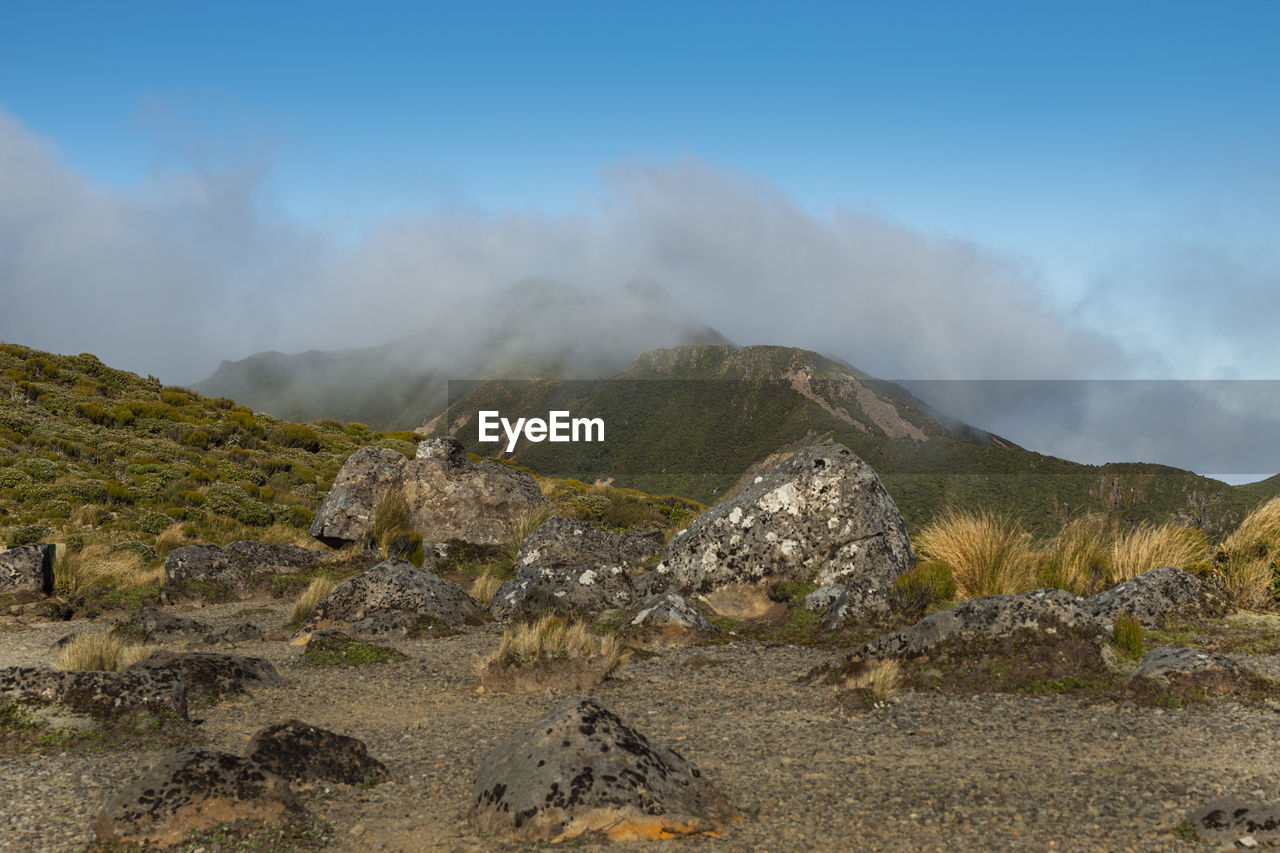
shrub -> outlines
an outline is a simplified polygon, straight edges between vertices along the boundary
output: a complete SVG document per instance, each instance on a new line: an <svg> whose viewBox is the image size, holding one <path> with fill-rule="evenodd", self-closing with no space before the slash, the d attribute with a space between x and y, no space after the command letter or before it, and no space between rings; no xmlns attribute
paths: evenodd
<svg viewBox="0 0 1280 853"><path fill-rule="evenodd" d="M132 643L120 636L104 633L87 633L74 636L59 652L55 661L55 668L66 671L121 671L139 660L147 658L155 651L155 647Z"/></svg>
<svg viewBox="0 0 1280 853"><path fill-rule="evenodd" d="M52 532L52 528L39 524L30 524L18 528L10 537L10 546L18 546L43 542Z"/></svg>
<svg viewBox="0 0 1280 853"><path fill-rule="evenodd" d="M1112 636L1114 645L1121 649L1132 658L1138 659L1142 657L1144 649L1142 624L1137 620L1121 614L1114 620Z"/></svg>
<svg viewBox="0 0 1280 853"><path fill-rule="evenodd" d="M290 614L289 625L294 628L301 627L310 617L320 600L333 591L335 584L327 578L323 577L314 578L309 586L295 602Z"/></svg>
<svg viewBox="0 0 1280 853"><path fill-rule="evenodd" d="M1034 556L1029 544L1030 537L1016 520L981 510L976 513L966 513L949 508L922 531L917 540L917 550L932 559L946 563L952 570L960 598L965 599L989 595L1026 592L1034 587Z"/></svg>
<svg viewBox="0 0 1280 853"><path fill-rule="evenodd" d="M319 438L314 431L304 425L287 423L274 430L271 437L274 441L287 447L297 448L312 452L319 452L322 446Z"/></svg>

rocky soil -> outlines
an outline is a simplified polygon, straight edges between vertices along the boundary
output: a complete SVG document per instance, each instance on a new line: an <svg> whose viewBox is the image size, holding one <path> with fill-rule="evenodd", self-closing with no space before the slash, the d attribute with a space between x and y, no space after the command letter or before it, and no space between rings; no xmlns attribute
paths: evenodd
<svg viewBox="0 0 1280 853"><path fill-rule="evenodd" d="M1209 710L1164 710L1054 695L955 695L905 691L895 703L846 717L835 704L832 688L802 681L805 672L836 657L832 649L730 640L727 644L664 649L655 656L636 659L591 694L654 742L671 746L695 764L744 816L720 837L629 844L627 850L863 850L1209 850L1236 840L1196 841L1181 825L1194 810L1221 796L1280 803L1280 742L1277 715L1230 705ZM281 641L240 643L235 653L268 658L286 683L191 712L209 746L242 754L256 731L291 718L360 738L390 771L390 780L373 788L319 785L300 794L308 810L331 826L331 850L472 851L525 849L476 835L464 820L479 762L490 749L564 699L560 694L494 695L477 692L473 666L499 643L501 626L487 625L447 638L390 641L408 660L353 668L299 666L301 648ZM132 782L157 760L156 753L99 750L0 755L0 851L81 851L92 843L91 820L110 793ZM74 622L42 623L3 615L0 619L0 666L51 665L54 642L91 625ZM215 625L230 624L251 608L262 627L283 630L287 604L242 602L203 608L191 614ZM1238 658L1265 672L1280 672L1275 654Z"/></svg>

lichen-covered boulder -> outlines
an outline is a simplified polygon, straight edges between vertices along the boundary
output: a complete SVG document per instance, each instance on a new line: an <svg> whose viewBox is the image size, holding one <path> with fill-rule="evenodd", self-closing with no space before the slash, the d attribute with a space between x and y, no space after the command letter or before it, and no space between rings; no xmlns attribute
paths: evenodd
<svg viewBox="0 0 1280 853"><path fill-rule="evenodd" d="M826 585L873 578L889 583L912 567L914 560L902 517L874 471L848 449L838 443L810 447L768 470L731 499L704 512L686 530L672 539L648 589L659 592L665 586L659 579L683 594L705 594L725 585L768 586L781 581Z"/></svg>
<svg viewBox="0 0 1280 853"><path fill-rule="evenodd" d="M255 734L249 745L249 757L275 774L293 782L334 782L352 785L374 783L387 778L386 766L368 754L366 746L360 739L343 735L296 720L290 720L269 727Z"/></svg>
<svg viewBox="0 0 1280 853"><path fill-rule="evenodd" d="M1162 646L1147 651L1130 677L1130 680L1142 678L1153 679L1166 679L1172 676L1180 676L1194 673L1213 672L1224 674L1233 674L1239 671L1239 667L1231 658L1218 653L1200 649Z"/></svg>
<svg viewBox="0 0 1280 853"><path fill-rule="evenodd" d="M170 671L178 673L186 680L189 696L215 701L222 696L244 694L251 688L273 687L283 685L283 680L270 662L260 658L209 652L175 652L161 650L131 665L126 672L156 672Z"/></svg>
<svg viewBox="0 0 1280 853"><path fill-rule="evenodd" d="M553 516L530 532L523 541L515 560L515 568L521 573L537 568L571 566L619 566L628 571L643 567L653 558L664 551L666 544L662 534L655 530L645 530L626 533L617 533L601 530L589 523Z"/></svg>
<svg viewBox="0 0 1280 853"><path fill-rule="evenodd" d="M437 619L451 628L480 624L484 621L484 613L479 603L459 587L404 560L394 558L385 561L366 572L345 581L317 603L312 615L312 623L318 627L344 627L380 613L407 613Z"/></svg>
<svg viewBox="0 0 1280 853"><path fill-rule="evenodd" d="M393 488L401 488L409 507L411 527L429 543L458 542L486 548L504 544L518 518L546 502L535 480L525 472L491 461L472 462L456 440L447 438L421 443L412 461L395 451L376 447L363 447L347 460L316 514L309 533L334 548L366 538L379 502Z"/></svg>
<svg viewBox="0 0 1280 853"><path fill-rule="evenodd" d="M192 545L175 548L166 555L165 564L166 585L172 585L192 581L219 585L235 590L242 590L248 585L250 573L248 561L239 555L231 553L216 545Z"/></svg>
<svg viewBox="0 0 1280 853"><path fill-rule="evenodd" d="M480 764L468 817L479 833L523 841L560 841L599 832L616 841L718 833L737 816L726 800L691 763L671 749L654 744L592 699L562 704L494 749Z"/></svg>
<svg viewBox="0 0 1280 853"><path fill-rule="evenodd" d="M596 613L607 610L625 609L635 601L636 593L629 575L620 565L604 566L575 566L526 569L516 578L501 585L489 603L489 611L496 619L506 619L520 612L533 614L548 610L560 613Z"/></svg>
<svg viewBox="0 0 1280 853"><path fill-rule="evenodd" d="M284 826L291 816L303 813L303 809L286 781L253 760L208 749L187 748L171 751L151 770L127 788L110 798L92 825L100 843L155 845L164 848L179 844L192 832L208 829L220 823L238 819L260 821L269 826Z"/></svg>
<svg viewBox="0 0 1280 853"><path fill-rule="evenodd" d="M0 552L0 594L9 593L30 593L38 595L47 595L53 592L54 583L53 566L55 547L48 544L30 544L10 548Z"/></svg>
<svg viewBox="0 0 1280 853"><path fill-rule="evenodd" d="M667 646L685 644L707 636L719 634L721 630L689 601L672 590L647 596L636 612L623 626L627 636L645 644Z"/></svg>
<svg viewBox="0 0 1280 853"><path fill-rule="evenodd" d="M106 671L65 671L27 667L0 668L0 695L13 700L46 704L57 703L78 711L100 717L117 717L139 711L172 713L187 718L187 679L177 670L112 672Z"/></svg>
<svg viewBox="0 0 1280 853"><path fill-rule="evenodd" d="M1100 624L1080 607L1079 599L1062 590L1041 589L1025 594L987 596L968 600L954 608L937 612L908 628L882 636L856 647L849 655L849 660L861 660L877 658L913 658L926 654L945 642L970 636L981 636L995 638L1010 636L1022 628L1049 632L1064 628L1084 628L1103 633Z"/></svg>
<svg viewBox="0 0 1280 853"><path fill-rule="evenodd" d="M826 596L817 593L834 592L834 597L827 598L821 621L823 628L834 630L847 624L873 621L890 613L889 596L890 585L877 578L866 578L823 588L806 597L805 606L809 609L816 609ZM810 607L811 600L815 606Z"/></svg>
<svg viewBox="0 0 1280 853"><path fill-rule="evenodd" d="M266 572L289 573L302 569L318 566L329 556L329 552L284 544L272 544L248 540L233 541L224 547L226 551L243 558L252 572Z"/></svg>
<svg viewBox="0 0 1280 853"><path fill-rule="evenodd" d="M1121 614L1140 622L1145 628L1157 628L1169 615L1192 616L1213 616L1223 614L1227 608L1227 598L1225 592L1202 580L1176 567L1161 567L1146 572L1130 580L1083 600L1081 607L1109 626Z"/></svg>

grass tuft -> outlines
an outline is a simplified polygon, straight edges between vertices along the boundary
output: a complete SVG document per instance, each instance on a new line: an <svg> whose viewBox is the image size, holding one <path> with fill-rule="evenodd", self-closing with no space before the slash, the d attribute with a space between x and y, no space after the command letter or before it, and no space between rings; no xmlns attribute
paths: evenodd
<svg viewBox="0 0 1280 853"><path fill-rule="evenodd" d="M109 587L117 589L156 587L162 586L164 581L164 566L149 566L136 551L120 550L112 553L106 544L94 544L76 550L66 549L54 563L55 591L74 600L96 586Z"/></svg>
<svg viewBox="0 0 1280 853"><path fill-rule="evenodd" d="M900 666L897 660L888 659L867 662L845 678L842 686L844 690L867 691L876 701L890 701L899 693Z"/></svg>
<svg viewBox="0 0 1280 853"><path fill-rule="evenodd" d="M288 624L296 629L306 622L314 611L320 600L332 592L336 585L330 579L323 577L316 577L294 603Z"/></svg>
<svg viewBox="0 0 1280 853"><path fill-rule="evenodd" d="M486 568L473 582L469 592L471 596L481 603L489 603L503 583L503 579Z"/></svg>
<svg viewBox="0 0 1280 853"><path fill-rule="evenodd" d="M1116 537L1111 549L1110 579L1113 584L1127 581L1153 569L1165 566L1172 566L1184 569L1194 563L1204 559L1207 548L1207 539L1199 529L1174 525L1164 525L1157 527L1148 523L1142 523Z"/></svg>
<svg viewBox="0 0 1280 853"><path fill-rule="evenodd" d="M1109 519L1099 514L1090 514L1071 520L1038 552L1037 585L1064 590L1078 596L1092 595L1107 587L1111 573L1111 547L1114 537Z"/></svg>
<svg viewBox="0 0 1280 853"><path fill-rule="evenodd" d="M55 661L55 668L66 671L121 671L139 660L147 658L157 649L153 646L132 643L119 636L105 633L88 633L75 636L60 650Z"/></svg>
<svg viewBox="0 0 1280 853"><path fill-rule="evenodd" d="M631 658L631 651L622 647L614 635L597 636L592 634L586 623L548 614L533 622L516 625L505 632L497 650L482 663L481 670L520 666L541 660L583 658L604 658L606 674L624 665Z"/></svg>
<svg viewBox="0 0 1280 853"><path fill-rule="evenodd" d="M1215 557L1215 579L1234 599L1239 607L1252 610L1264 610L1274 606L1280 574L1280 496L1262 504L1249 513L1234 532L1224 540Z"/></svg>
<svg viewBox="0 0 1280 853"><path fill-rule="evenodd" d="M1112 638L1115 646L1134 659L1140 659L1144 652L1144 640L1142 624L1137 620L1121 614L1115 620L1113 624Z"/></svg>
<svg viewBox="0 0 1280 853"><path fill-rule="evenodd" d="M960 600L989 595L1026 592L1034 588L1035 559L1029 543L1030 537L1016 520L981 510L975 513L968 513L949 508L921 532L916 543L917 550L934 561L943 562L951 568Z"/></svg>

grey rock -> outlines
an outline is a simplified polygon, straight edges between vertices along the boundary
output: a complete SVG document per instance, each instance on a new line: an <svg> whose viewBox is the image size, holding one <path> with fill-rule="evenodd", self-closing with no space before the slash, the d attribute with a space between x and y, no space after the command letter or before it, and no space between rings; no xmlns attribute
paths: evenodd
<svg viewBox="0 0 1280 853"><path fill-rule="evenodd" d="M122 715L139 711L170 712L185 718L187 714L187 682L181 672L171 670L110 672L102 671L69 671L24 667L0 668L0 695L19 701L62 704L75 710L101 717Z"/></svg>
<svg viewBox="0 0 1280 853"><path fill-rule="evenodd" d="M383 562L366 572L343 582L317 604L312 616L313 623L318 626L348 625L380 613L406 613L435 618L452 628L478 624L484 622L484 613L479 603L457 586L406 561L394 558Z"/></svg>
<svg viewBox="0 0 1280 853"><path fill-rule="evenodd" d="M211 630L211 626L200 621L155 608L143 608L129 618L124 624L134 627L143 632L147 638L154 640L204 636Z"/></svg>
<svg viewBox="0 0 1280 853"><path fill-rule="evenodd" d="M175 548L167 554L165 561L165 575L167 585L187 581L198 581L204 583L219 584L235 590L243 590L249 582L249 570L247 561L238 555L230 553L218 546L212 545L192 545Z"/></svg>
<svg viewBox="0 0 1280 853"><path fill-rule="evenodd" d="M841 596L845 589L845 584L829 584L816 589L805 597L804 608L813 611L825 611Z"/></svg>
<svg viewBox="0 0 1280 853"><path fill-rule="evenodd" d="M1103 630L1094 619L1080 607L1080 599L1062 590L1041 589L1025 594L988 596L968 600L954 608L937 612L906 629L881 636L854 649L849 655L849 659L886 658L911 658L923 655L948 640L969 636L1005 637L1023 628L1052 632L1061 627L1082 627Z"/></svg>
<svg viewBox="0 0 1280 853"><path fill-rule="evenodd" d="M189 696L215 700L226 695L246 694L249 688L273 687L283 684L283 680L270 662L265 659L212 652L174 652L162 650L130 666L126 672L147 672L154 673L166 671L179 673L186 680Z"/></svg>
<svg viewBox="0 0 1280 853"><path fill-rule="evenodd" d="M489 611L496 619L507 619L517 613L535 613L547 610L563 613L599 612L606 610L624 609L635 602L636 594L629 575L621 566L584 566L583 565L526 570L523 574L499 587L489 604Z"/></svg>
<svg viewBox="0 0 1280 853"><path fill-rule="evenodd" d="M110 798L93 823L94 832L101 843L153 844L164 848L183 842L191 832L208 829L222 822L241 818L282 827L291 816L302 813L303 809L286 781L253 760L212 750L187 748L169 751L154 768L129 787Z"/></svg>
<svg viewBox="0 0 1280 853"><path fill-rule="evenodd" d="M439 543L454 541L479 546L503 545L516 521L525 513L546 502L536 482L527 473L493 461L471 462L455 439L438 439L420 444L416 458L410 461L394 450L371 447L362 448L349 458L317 511L310 531L311 535L334 547L366 538L379 500L394 487L402 488L410 508L411 526L426 542Z"/></svg>
<svg viewBox="0 0 1280 853"><path fill-rule="evenodd" d="M0 552L0 593L32 593L40 595L47 595L53 593L54 583L53 566L55 549L53 545L36 543L14 547Z"/></svg>
<svg viewBox="0 0 1280 853"><path fill-rule="evenodd" d="M643 566L652 558L662 553L666 544L662 534L655 530L615 533L601 530L588 523L554 516L538 526L523 541L515 561L516 570L522 574L541 568L571 566L616 565L629 571Z"/></svg>
<svg viewBox="0 0 1280 853"><path fill-rule="evenodd" d="M1108 625L1112 624L1117 616L1124 615L1137 620L1146 628L1157 628L1168 615L1221 615L1228 607L1225 593L1212 585L1174 566L1155 569L1084 600L1081 607Z"/></svg>
<svg viewBox="0 0 1280 853"><path fill-rule="evenodd" d="M1233 842L1246 836L1252 836L1255 842L1271 846L1280 841L1280 806L1247 801L1235 798L1221 798L1210 802L1191 813L1187 821L1201 836L1203 840Z"/></svg>
<svg viewBox="0 0 1280 853"><path fill-rule="evenodd" d="M255 572L281 572L290 573L298 570L318 566L329 556L329 552L292 545L271 544L247 540L240 540L229 543L224 549L243 558L250 571Z"/></svg>
<svg viewBox="0 0 1280 853"><path fill-rule="evenodd" d="M446 636L456 633L454 629L430 616L404 612L381 613L366 617L347 627L346 631L350 636L364 640L394 640L398 639Z"/></svg>
<svg viewBox="0 0 1280 853"><path fill-rule="evenodd" d="M704 779L698 769L670 748L655 745L592 699L562 704L497 747L481 761L468 818L479 833L527 841L558 841L597 831L615 840L661 837L658 833L691 834L717 832L736 815L724 797Z"/></svg>
<svg viewBox="0 0 1280 853"><path fill-rule="evenodd" d="M1166 678L1172 675L1185 675L1190 673L1214 670L1230 674L1238 672L1239 668L1233 660L1223 655L1205 650L1165 646L1161 646L1146 652L1131 676L1130 680L1138 678Z"/></svg>
<svg viewBox="0 0 1280 853"><path fill-rule="evenodd" d="M912 567L914 560L901 515L874 471L842 444L813 445L767 471L731 499L708 510L672 540L657 573L669 575L671 587L684 594L704 593L729 584L769 585L784 580L825 585L869 578L889 583ZM651 592L662 588L654 581Z"/></svg>
<svg viewBox="0 0 1280 853"><path fill-rule="evenodd" d="M838 586L839 592L826 608L820 623L827 629L836 629L846 624L872 621L889 613L889 587L877 578L869 578L854 581Z"/></svg>
<svg viewBox="0 0 1280 853"><path fill-rule="evenodd" d="M255 735L249 744L249 757L275 774L293 782L334 782L346 784L367 784L388 778L386 767L368 754L366 745L360 740L295 720L290 720L266 728Z"/></svg>
<svg viewBox="0 0 1280 853"><path fill-rule="evenodd" d="M204 644L211 645L234 644L248 642L256 642L262 640L265 634L263 629L250 620L244 620L233 623L222 630L210 631L202 635L201 640Z"/></svg>
<svg viewBox="0 0 1280 853"><path fill-rule="evenodd" d="M635 615L626 623L625 627L643 628L648 627L669 628L710 633L719 633L719 629L693 605L676 592L668 590L648 597L642 603Z"/></svg>

